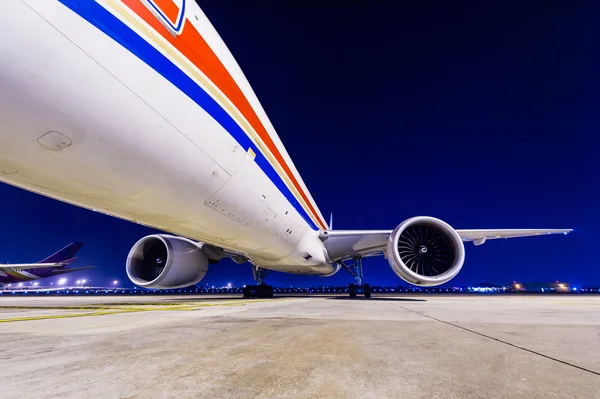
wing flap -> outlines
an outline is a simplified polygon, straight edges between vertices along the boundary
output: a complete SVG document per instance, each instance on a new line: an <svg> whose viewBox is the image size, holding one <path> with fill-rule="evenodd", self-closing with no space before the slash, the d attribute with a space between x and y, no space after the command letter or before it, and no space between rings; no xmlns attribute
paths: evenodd
<svg viewBox="0 0 600 399"><path fill-rule="evenodd" d="M83 266L85 267L71 268L66 268L56 269L52 271L52 275L54 275L65 274L84 270L88 270L97 267L95 266Z"/></svg>
<svg viewBox="0 0 600 399"><path fill-rule="evenodd" d="M349 259L355 257L361 257L381 255L385 249L389 235L392 233L392 230L328 230L321 232L320 236L323 241L331 260L335 261ZM513 238L557 234L569 234L573 229L470 229L468 230L456 230L463 242L472 242L476 245L481 245L488 239Z"/></svg>
<svg viewBox="0 0 600 399"><path fill-rule="evenodd" d="M567 234L573 231L571 229L484 229L480 230L457 230L457 232L464 242L468 242L472 241L475 245L482 245L486 240L495 239L503 239L545 235L558 234Z"/></svg>

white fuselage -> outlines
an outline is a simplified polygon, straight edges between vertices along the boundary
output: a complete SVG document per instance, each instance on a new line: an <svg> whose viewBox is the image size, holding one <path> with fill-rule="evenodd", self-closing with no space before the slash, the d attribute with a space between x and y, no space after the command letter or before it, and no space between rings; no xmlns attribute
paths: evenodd
<svg viewBox="0 0 600 399"><path fill-rule="evenodd" d="M148 226L244 253L258 266L292 273L325 275L333 271L318 235L326 224L245 77L221 39L193 0L182 0L3 0L0 5L0 108L0 180L34 192ZM168 20L179 21L170 11L185 8L180 32L171 33L150 6L163 7Z"/></svg>

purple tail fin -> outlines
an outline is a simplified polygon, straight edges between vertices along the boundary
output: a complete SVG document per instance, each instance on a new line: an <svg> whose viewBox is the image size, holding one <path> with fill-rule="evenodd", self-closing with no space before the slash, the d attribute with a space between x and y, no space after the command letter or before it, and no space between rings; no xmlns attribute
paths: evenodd
<svg viewBox="0 0 600 399"><path fill-rule="evenodd" d="M63 262L71 260L74 256L79 250L83 244L79 242L73 242L64 248L37 263L56 263Z"/></svg>

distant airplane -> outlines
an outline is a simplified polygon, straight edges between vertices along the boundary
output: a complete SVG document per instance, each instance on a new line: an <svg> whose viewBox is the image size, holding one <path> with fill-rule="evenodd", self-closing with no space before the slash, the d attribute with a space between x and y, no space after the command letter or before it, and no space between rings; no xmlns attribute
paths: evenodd
<svg viewBox="0 0 600 399"><path fill-rule="evenodd" d="M393 230L333 230L324 219L240 67L199 6L192 0L5 0L0 3L0 34L8 40L0 40L0 181L59 200L168 232L144 237L134 244L125 262L129 280L141 287L164 289L184 287L198 283L207 274L208 266L227 256L239 263L250 262L258 286L248 286L245 295L270 296L273 292L263 281L270 270L296 274L330 276L344 268L355 278L349 294L370 296L370 287L363 283L362 257L384 254L398 277L418 286L435 286L453 279L462 268L465 255L464 240L483 245L486 240L547 234L570 233L571 229L457 230L437 218L422 216L406 219ZM331 152L314 143L313 161L326 174Z"/></svg>
<svg viewBox="0 0 600 399"><path fill-rule="evenodd" d="M71 264L78 259L75 256L83 244L75 241L64 248L44 259L36 263L18 264L0 264L0 284L4 285L34 280L51 277L62 274L70 273L93 268L95 266L91 266L76 268L66 268L66 266Z"/></svg>

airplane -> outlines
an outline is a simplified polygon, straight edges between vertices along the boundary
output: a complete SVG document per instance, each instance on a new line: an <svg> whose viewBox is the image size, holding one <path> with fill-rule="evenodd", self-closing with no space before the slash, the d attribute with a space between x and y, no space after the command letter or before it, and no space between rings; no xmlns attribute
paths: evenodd
<svg viewBox="0 0 600 399"><path fill-rule="evenodd" d="M73 242L50 256L36 263L16 264L0 264L0 284L5 285L41 279L88 269L95 267L89 266L77 268L67 268L66 266L71 264L77 260L75 256L83 244L79 242Z"/></svg>
<svg viewBox="0 0 600 399"><path fill-rule="evenodd" d="M270 270L301 275L332 276L343 268L355 278L348 291L352 297L371 295L370 286L364 283L362 259L369 256L385 256L398 277L416 286L435 286L448 282L460 272L465 258L464 241L480 245L491 239L570 233L571 229L456 229L436 217L418 216L402 221L392 230L334 230L325 220L239 65L200 7L192 0L3 0L0 6L0 31L7 40L0 40L0 181L39 194L166 232L142 237L132 247L124 262L129 279L137 286L153 289L173 289L197 284L207 273L209 265L228 257L239 263L249 262L257 285L247 286L244 296L272 296L272 289L264 281Z"/></svg>

